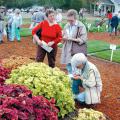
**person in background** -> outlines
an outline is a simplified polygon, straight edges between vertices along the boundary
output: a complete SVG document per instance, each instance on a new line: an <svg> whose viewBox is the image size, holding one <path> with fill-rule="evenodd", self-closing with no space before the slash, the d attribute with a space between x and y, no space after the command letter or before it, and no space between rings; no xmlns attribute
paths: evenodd
<svg viewBox="0 0 120 120"><path fill-rule="evenodd" d="M113 31L115 28L115 36L117 36L117 29L119 24L118 13L114 13L116 14L112 17L111 22L111 30L110 34L111 36Z"/></svg>
<svg viewBox="0 0 120 120"><path fill-rule="evenodd" d="M83 15L83 8L81 8L79 12L79 19L82 18L82 20L84 16Z"/></svg>
<svg viewBox="0 0 120 120"><path fill-rule="evenodd" d="M12 32L11 36L12 34L11 41L15 41L14 40L16 36L17 41L20 42L20 29L22 25L22 17L20 13L20 11L21 10L17 9L16 8L15 13L13 16L12 27Z"/></svg>
<svg viewBox="0 0 120 120"><path fill-rule="evenodd" d="M59 25L62 21L62 13L60 12L63 12L59 9L57 9L56 12L56 21Z"/></svg>
<svg viewBox="0 0 120 120"><path fill-rule="evenodd" d="M120 25L120 11L118 11L118 15L119 23Z"/></svg>
<svg viewBox="0 0 120 120"><path fill-rule="evenodd" d="M36 11L33 15L32 23L33 21L35 25L36 26L42 21L46 19L46 17L44 13L43 14L43 9L40 8L40 9Z"/></svg>
<svg viewBox="0 0 120 120"><path fill-rule="evenodd" d="M9 9L7 15L7 22L6 26L7 36L8 41L11 41L12 39L12 35L11 37L12 33L12 26L13 18L13 14L12 10Z"/></svg>
<svg viewBox="0 0 120 120"><path fill-rule="evenodd" d="M45 6L43 9L43 12L45 16L47 10L51 8L49 6Z"/></svg>
<svg viewBox="0 0 120 120"><path fill-rule="evenodd" d="M81 22L77 20L77 16L78 14L76 10L72 9L71 9L69 10L68 10L67 14L67 18L68 22L65 26L63 30L63 45L61 57L61 63L66 65L66 68L69 74L71 74L71 69L72 71L71 64L71 59L74 54L79 53L84 53L87 57L87 43L86 45L87 39L87 31L85 25Z"/></svg>
<svg viewBox="0 0 120 120"><path fill-rule="evenodd" d="M62 39L62 30L58 23L55 20L55 14L54 10L49 9L46 11L46 15L47 19L41 22L34 28L33 27L32 34L34 39L37 43L38 45L37 52L36 61L39 62L43 62L44 59L46 54L47 54L49 66L53 68L55 67L55 63L57 51L57 45ZM46 51L46 50L41 47L43 45L42 42L42 41L46 42L48 46L53 48L53 49L50 53ZM39 38L36 33L37 33L38 29L39 31L41 28L42 33L41 31L41 37Z"/></svg>
<svg viewBox="0 0 120 120"><path fill-rule="evenodd" d="M102 83L101 79L100 74L96 66L92 63L87 60L86 56L82 53L78 53L74 55L71 60L72 69L73 79L72 85L72 89L75 99L79 100L78 101L83 103L84 102L89 105L93 104L97 104L101 102L100 98L102 90ZM79 89L82 87L84 89Z"/></svg>
<svg viewBox="0 0 120 120"><path fill-rule="evenodd" d="M31 15L31 24L29 28L31 30L35 27L36 23L35 22L36 17L35 19L35 10L33 9L30 11Z"/></svg>
<svg viewBox="0 0 120 120"><path fill-rule="evenodd" d="M3 43L3 39L4 27L4 18L3 20L1 13L0 15L0 44Z"/></svg>
<svg viewBox="0 0 120 120"><path fill-rule="evenodd" d="M100 18L101 16L102 11L101 8L98 9L99 13Z"/></svg>
<svg viewBox="0 0 120 120"><path fill-rule="evenodd" d="M109 33L111 28L110 27L111 25L112 13L109 9L107 12L108 24L108 31Z"/></svg>

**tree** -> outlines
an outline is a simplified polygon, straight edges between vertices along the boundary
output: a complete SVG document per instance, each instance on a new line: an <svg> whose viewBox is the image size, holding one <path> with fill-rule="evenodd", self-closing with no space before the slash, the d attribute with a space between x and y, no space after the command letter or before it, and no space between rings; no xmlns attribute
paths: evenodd
<svg viewBox="0 0 120 120"><path fill-rule="evenodd" d="M3 0L0 0L0 6L3 5Z"/></svg>
<svg viewBox="0 0 120 120"><path fill-rule="evenodd" d="M3 5L7 7L8 8L16 8L16 7L20 8L24 8L29 7L35 5L46 6L50 6L50 7L52 6L56 8L62 8L69 9L71 8L79 10L81 7L89 8L88 5L89 7L89 3L96 1L99 1L97 0L0 0L0 5Z"/></svg>

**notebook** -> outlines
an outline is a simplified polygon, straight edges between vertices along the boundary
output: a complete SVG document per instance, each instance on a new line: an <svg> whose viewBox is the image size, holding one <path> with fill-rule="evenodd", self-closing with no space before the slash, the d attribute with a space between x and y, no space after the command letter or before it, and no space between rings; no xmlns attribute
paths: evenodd
<svg viewBox="0 0 120 120"><path fill-rule="evenodd" d="M49 47L47 43L43 41L42 42L42 46L41 47L45 50L50 53L53 49L52 47Z"/></svg>

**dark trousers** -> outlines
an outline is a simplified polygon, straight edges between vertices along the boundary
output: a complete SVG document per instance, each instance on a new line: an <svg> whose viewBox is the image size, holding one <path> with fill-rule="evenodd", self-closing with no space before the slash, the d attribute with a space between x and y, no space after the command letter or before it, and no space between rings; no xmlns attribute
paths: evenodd
<svg viewBox="0 0 120 120"><path fill-rule="evenodd" d="M42 46L38 46L37 51L36 61L39 62L43 62L46 54L47 54L49 66L53 68L55 67L55 63L57 51L57 47L55 48L49 53L45 50L42 48L40 47Z"/></svg>
<svg viewBox="0 0 120 120"><path fill-rule="evenodd" d="M115 35L117 35L117 27L119 26L111 26L111 35L114 29L115 29Z"/></svg>

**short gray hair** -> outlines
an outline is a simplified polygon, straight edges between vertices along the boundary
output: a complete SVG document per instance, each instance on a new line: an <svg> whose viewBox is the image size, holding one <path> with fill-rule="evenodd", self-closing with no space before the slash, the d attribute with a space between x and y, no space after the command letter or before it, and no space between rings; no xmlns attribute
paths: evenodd
<svg viewBox="0 0 120 120"><path fill-rule="evenodd" d="M76 10L72 9L70 9L69 11L68 9L67 16L67 17L74 16L75 19L77 19L78 12Z"/></svg>

